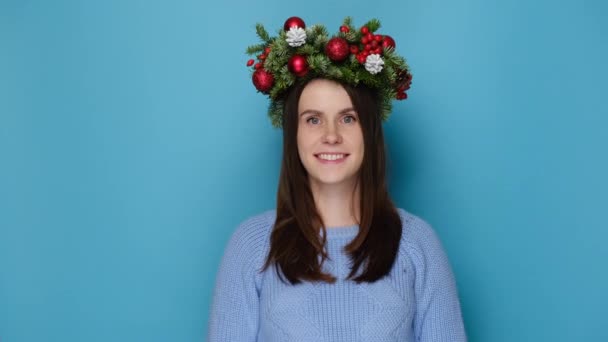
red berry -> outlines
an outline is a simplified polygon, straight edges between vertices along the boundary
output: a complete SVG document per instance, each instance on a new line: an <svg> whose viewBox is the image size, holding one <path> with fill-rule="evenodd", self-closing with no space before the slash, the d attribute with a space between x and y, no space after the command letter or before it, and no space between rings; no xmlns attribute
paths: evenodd
<svg viewBox="0 0 608 342"><path fill-rule="evenodd" d="M374 49L373 48L372 53L380 55L381 53L382 52L380 47L378 47Z"/></svg>
<svg viewBox="0 0 608 342"><path fill-rule="evenodd" d="M265 54L261 54L256 57L260 60L264 60L266 57L266 55Z"/></svg>
<svg viewBox="0 0 608 342"><path fill-rule="evenodd" d="M256 63L255 65L255 69L260 69L262 67L262 63Z"/></svg>
<svg viewBox="0 0 608 342"><path fill-rule="evenodd" d="M368 27L364 26L361 28L361 33L364 34L370 33L369 32L369 31Z"/></svg>
<svg viewBox="0 0 608 342"><path fill-rule="evenodd" d="M369 41L375 40L374 39L374 35L370 32L369 31L366 35L366 37L368 40Z"/></svg>
<svg viewBox="0 0 608 342"><path fill-rule="evenodd" d="M367 44L368 42L367 36L366 38L365 36L361 38L361 43L363 44Z"/></svg>
<svg viewBox="0 0 608 342"><path fill-rule="evenodd" d="M352 54L357 54L359 51L359 47L356 45L350 45L350 50Z"/></svg>
<svg viewBox="0 0 608 342"><path fill-rule="evenodd" d="M255 61L252 59L251 59L247 61L247 65L248 67L253 65Z"/></svg>
<svg viewBox="0 0 608 342"><path fill-rule="evenodd" d="M266 47L264 51L265 54L268 55L270 53L271 49L270 47Z"/></svg>
<svg viewBox="0 0 608 342"><path fill-rule="evenodd" d="M374 40L372 40L370 46L371 44L371 47L375 49L377 46L378 48L378 41Z"/></svg>
<svg viewBox="0 0 608 342"><path fill-rule="evenodd" d="M366 51L372 50L370 49L372 48L371 44L366 44L364 48L365 50Z"/></svg>
<svg viewBox="0 0 608 342"><path fill-rule="evenodd" d="M374 37L375 41L380 42L383 40L383 36L381 35L375 35Z"/></svg>
<svg viewBox="0 0 608 342"><path fill-rule="evenodd" d="M344 33L348 33L349 31L349 27L345 25L343 25L340 27L340 31Z"/></svg>
<svg viewBox="0 0 608 342"><path fill-rule="evenodd" d="M360 54L356 57L360 64L361 62L361 64L365 63L366 59L366 57Z"/></svg>

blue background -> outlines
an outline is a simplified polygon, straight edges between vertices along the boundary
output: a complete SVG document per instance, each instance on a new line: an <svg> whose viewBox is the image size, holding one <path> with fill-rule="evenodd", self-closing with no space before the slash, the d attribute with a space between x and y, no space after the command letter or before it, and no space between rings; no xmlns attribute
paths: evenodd
<svg viewBox="0 0 608 342"><path fill-rule="evenodd" d="M284 1L208 3L201 1L48 1L0 0L0 341L203 341L215 275L225 243L239 221L274 206L281 149L281 132L272 128L266 117L266 100L251 85L244 48L257 42L253 24L261 21L274 34L288 16L299 15L309 24L322 23L336 33L344 16L352 15L357 26L374 16L384 23L380 33L393 35L415 76L408 100L395 103L394 113L385 127L390 154L390 190L398 205L430 222L442 240L455 270L469 341L607 341L608 293L608 234L606 220L608 188L606 80L608 76L607 3L599 1L364 1L332 2L313 0L289 5Z"/></svg>

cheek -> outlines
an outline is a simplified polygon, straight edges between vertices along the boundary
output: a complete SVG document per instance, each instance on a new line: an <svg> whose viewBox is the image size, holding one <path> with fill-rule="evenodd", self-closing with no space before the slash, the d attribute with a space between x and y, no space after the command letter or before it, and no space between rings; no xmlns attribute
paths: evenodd
<svg viewBox="0 0 608 342"><path fill-rule="evenodd" d="M314 140L314 136L313 135L309 133L304 131L300 131L297 136L297 140L298 150L301 151L305 151L311 148L311 144L312 145Z"/></svg>
<svg viewBox="0 0 608 342"><path fill-rule="evenodd" d="M364 149L364 141L363 137L362 132L359 131L354 135L353 140L357 146L360 152L363 153Z"/></svg>
<svg viewBox="0 0 608 342"><path fill-rule="evenodd" d="M303 136L298 136L297 141L297 146L298 156L301 162L306 165L308 163L307 160L310 159L310 147L307 139Z"/></svg>

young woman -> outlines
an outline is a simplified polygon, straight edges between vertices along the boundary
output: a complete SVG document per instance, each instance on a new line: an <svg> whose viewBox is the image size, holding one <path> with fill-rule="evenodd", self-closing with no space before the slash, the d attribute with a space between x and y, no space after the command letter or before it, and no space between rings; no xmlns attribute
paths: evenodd
<svg viewBox="0 0 608 342"><path fill-rule="evenodd" d="M274 100L280 101L280 122L283 129L283 156L276 208L247 219L234 232L226 248L217 277L210 317L208 337L210 342L226 341L466 341L456 285L448 259L436 234L426 222L403 209L395 207L388 194L385 178L385 148L382 127L384 96L381 89L362 83L356 84L317 71L306 77L301 76ZM277 48L282 36L270 46ZM347 18L344 26L351 27ZM351 41L362 38L356 35Z"/></svg>

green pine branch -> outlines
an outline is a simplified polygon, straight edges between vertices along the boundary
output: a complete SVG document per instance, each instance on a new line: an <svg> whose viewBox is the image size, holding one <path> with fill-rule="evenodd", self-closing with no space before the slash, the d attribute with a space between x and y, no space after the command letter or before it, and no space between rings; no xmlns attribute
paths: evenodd
<svg viewBox="0 0 608 342"><path fill-rule="evenodd" d="M273 41L272 40L270 36L262 24L258 23L257 25L256 23L256 32L258 36L260 39L268 44L269 44Z"/></svg>
<svg viewBox="0 0 608 342"><path fill-rule="evenodd" d="M343 26L346 26L350 28L352 25L352 17L348 16L344 18L343 22Z"/></svg>
<svg viewBox="0 0 608 342"><path fill-rule="evenodd" d="M251 55L256 55L264 51L266 45L264 44L255 44L257 45L252 45L246 48L246 54Z"/></svg>
<svg viewBox="0 0 608 342"><path fill-rule="evenodd" d="M271 102L269 106L268 115L270 118L272 126L276 128L281 128L282 126L282 116L283 108L284 104L282 100L276 100Z"/></svg>
<svg viewBox="0 0 608 342"><path fill-rule="evenodd" d="M372 32L372 33L377 31L381 26L380 22L379 20L374 18L374 19L369 20L364 26L368 27L369 31Z"/></svg>

